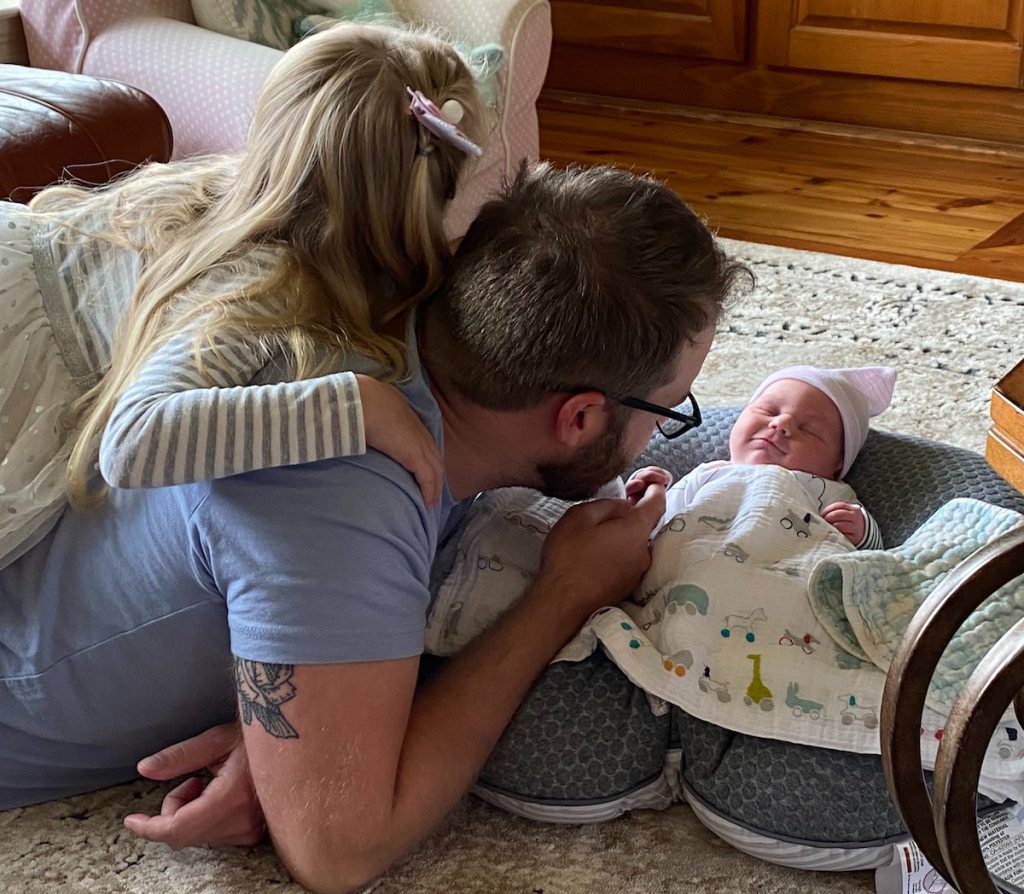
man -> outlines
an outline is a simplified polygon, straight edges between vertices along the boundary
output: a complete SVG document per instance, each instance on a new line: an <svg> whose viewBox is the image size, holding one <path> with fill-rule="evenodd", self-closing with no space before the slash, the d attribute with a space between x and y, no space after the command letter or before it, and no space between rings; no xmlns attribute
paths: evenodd
<svg viewBox="0 0 1024 894"><path fill-rule="evenodd" d="M168 750L139 768L154 777L193 769L198 755L222 772L206 790L193 779L167 797L162 817L128 817L129 829L176 845L252 838L250 780L279 853L298 881L315 891L350 891L382 872L436 825L467 790L535 677L593 611L623 599L648 566L648 537L664 506L664 489L654 486L637 501L602 500L576 506L549 534L538 579L517 606L421 687L417 682L432 556L469 497L486 488L515 484L538 487L558 497L584 498L619 472L646 444L662 410L684 400L709 348L719 312L741 267L728 261L697 217L662 185L610 168L561 171L540 164L522 171L505 196L486 205L460 247L451 278L420 316L412 376L402 390L443 446L448 485L441 504L428 510L410 473L380 453L270 470L207 483L152 491L116 491L96 514L67 514L44 542L0 573L0 808L63 796L134 778L138 758L232 718L237 707L243 742L224 726Z"/></svg>

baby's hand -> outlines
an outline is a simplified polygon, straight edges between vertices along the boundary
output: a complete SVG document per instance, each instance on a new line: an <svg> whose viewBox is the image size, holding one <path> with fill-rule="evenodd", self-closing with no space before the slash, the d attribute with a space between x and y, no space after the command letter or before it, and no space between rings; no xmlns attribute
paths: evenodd
<svg viewBox="0 0 1024 894"><path fill-rule="evenodd" d="M632 474L625 484L625 498L632 504L636 504L650 485L658 485L667 489L672 483L673 477L667 470L654 466L649 466L640 469Z"/></svg>
<svg viewBox="0 0 1024 894"><path fill-rule="evenodd" d="M431 507L439 500L445 476L442 458L436 441L406 399L396 387L366 375L357 374L362 404L366 445L386 454L413 474L422 492L426 506Z"/></svg>
<svg viewBox="0 0 1024 894"><path fill-rule="evenodd" d="M840 502L836 502L826 507L822 513L822 518L842 533L854 546L858 546L864 539L866 532L866 522L860 507L855 504Z"/></svg>

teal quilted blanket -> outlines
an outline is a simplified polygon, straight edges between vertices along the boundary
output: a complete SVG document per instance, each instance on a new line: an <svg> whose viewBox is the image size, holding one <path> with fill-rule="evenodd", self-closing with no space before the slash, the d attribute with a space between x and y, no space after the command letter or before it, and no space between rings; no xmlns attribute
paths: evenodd
<svg viewBox="0 0 1024 894"><path fill-rule="evenodd" d="M860 659L871 661L883 671L887 670L913 614L946 575L969 555L1003 533L1024 525L1024 515L974 499L955 499L940 507L903 545L889 550L856 552L826 557L815 565L808 584L809 599L816 616L838 645ZM969 675L998 638L1024 615L1024 576L1003 586L968 617L943 654L929 688L927 702L934 710L947 714Z"/></svg>

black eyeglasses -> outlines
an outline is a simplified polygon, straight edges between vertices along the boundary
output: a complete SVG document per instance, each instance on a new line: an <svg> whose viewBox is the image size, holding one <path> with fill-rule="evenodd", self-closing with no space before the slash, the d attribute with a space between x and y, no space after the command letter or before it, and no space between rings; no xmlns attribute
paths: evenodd
<svg viewBox="0 0 1024 894"><path fill-rule="evenodd" d="M702 418L699 407L692 393L688 393L680 405L681 409L674 409L654 404L644 400L632 397L626 397L616 398L617 402L626 407L652 413L663 418L657 423L658 430L665 439L673 439L678 437L702 424Z"/></svg>

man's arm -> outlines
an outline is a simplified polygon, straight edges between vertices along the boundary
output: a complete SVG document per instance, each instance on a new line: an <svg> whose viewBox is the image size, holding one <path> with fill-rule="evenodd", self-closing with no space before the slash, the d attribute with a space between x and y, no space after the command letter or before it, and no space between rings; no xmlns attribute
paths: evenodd
<svg viewBox="0 0 1024 894"><path fill-rule="evenodd" d="M346 664L289 666L237 660L240 713L253 782L272 837L283 860L298 881L316 892L350 891L373 878L406 853L446 815L468 789L536 676L594 610L622 599L649 566L648 536L664 507L664 490L652 487L635 508L622 501L602 501L574 507L549 535L538 580L518 604L417 691L418 658Z"/></svg>

